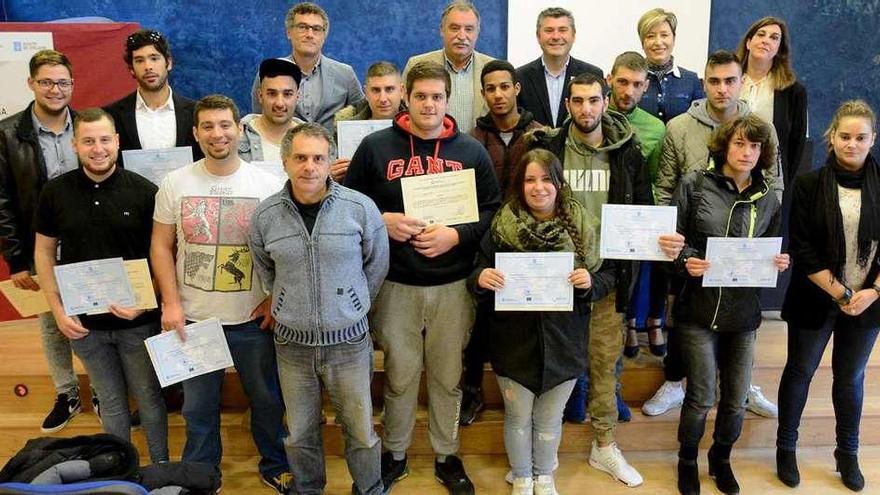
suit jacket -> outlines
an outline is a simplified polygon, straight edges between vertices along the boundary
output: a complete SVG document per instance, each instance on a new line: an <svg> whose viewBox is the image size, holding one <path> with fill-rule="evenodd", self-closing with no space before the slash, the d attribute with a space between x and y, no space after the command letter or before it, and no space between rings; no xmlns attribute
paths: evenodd
<svg viewBox="0 0 880 495"><path fill-rule="evenodd" d="M474 95L473 99L474 119L467 127L469 129L474 127L477 118L488 113L488 108L480 92L482 87L481 80L481 72L486 63L494 59L490 56L475 51L473 63L473 83ZM412 66L417 63L427 61L435 62L441 64L445 69L447 67L443 49L438 50L410 57L405 66L403 73L403 80L406 81L406 75ZM450 95L450 99L457 97L454 93ZM465 123L459 123L460 126Z"/></svg>
<svg viewBox="0 0 880 495"><path fill-rule="evenodd" d="M334 117L337 112L348 105L354 105L364 99L364 94L360 83L353 69L350 65L329 58L321 54L320 64L321 101L314 117L310 119L302 114L300 102L298 102L295 116L301 120L318 123L332 133L334 132ZM262 108L259 101L259 74L257 74L252 85L252 103L253 113L262 114ZM282 58L295 63L291 55Z"/></svg>
<svg viewBox="0 0 880 495"><path fill-rule="evenodd" d="M521 88L518 98L518 105L532 113L536 121L551 127L561 127L568 115L564 100L569 97L568 83L571 79L580 74L586 72L594 73L599 77L604 77L603 72L600 68L586 62L580 61L571 56L564 78L562 96L559 103L559 110L556 122L553 122L542 59L540 58L516 69Z"/></svg>
<svg viewBox="0 0 880 495"><path fill-rule="evenodd" d="M103 109L114 118L120 141L120 152L117 163L124 167L121 151L142 149L138 132L136 120L136 91L108 105ZM199 160L204 156L193 134L193 117L195 101L180 95L172 91L172 99L174 106L176 125L176 139L175 146L190 146L193 151L193 160Z"/></svg>

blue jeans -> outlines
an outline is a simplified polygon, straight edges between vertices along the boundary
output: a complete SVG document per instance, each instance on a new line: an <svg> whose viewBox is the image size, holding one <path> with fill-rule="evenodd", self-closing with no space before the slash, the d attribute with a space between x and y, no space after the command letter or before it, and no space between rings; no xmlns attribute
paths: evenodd
<svg viewBox="0 0 880 495"><path fill-rule="evenodd" d="M353 341L329 346L309 346L276 340L276 348L282 391L286 406L290 434L286 442L293 477L292 494L320 494L324 492L326 477L321 421L322 411L322 387L326 389L336 414L336 420L341 424L345 442L345 456L349 471L354 482L352 494L381 494L383 490L380 462L381 444L373 426L370 387L373 362L373 349L370 334L366 333Z"/></svg>
<svg viewBox="0 0 880 495"><path fill-rule="evenodd" d="M104 431L130 441L130 418L128 402L129 389L138 403L142 424L145 430L151 460L155 463L168 460L168 440L166 408L159 384L144 343L145 339L159 332L158 323L150 323L132 328L119 330L93 330L81 339L71 340L70 345L84 365L101 401L101 418Z"/></svg>
<svg viewBox="0 0 880 495"><path fill-rule="evenodd" d="M684 401L681 411L678 438L682 446L697 447L705 430L706 416L715 404L716 384L716 375L720 375L720 399L718 403L713 440L720 445L733 445L741 434L754 354L756 331L736 332L715 332L703 327L687 324L678 324L675 331L680 332L682 355L688 379Z"/></svg>
<svg viewBox="0 0 880 495"><path fill-rule="evenodd" d="M838 311L835 307L820 329L816 330L788 327L788 356L779 387L779 415L777 437L777 448L792 451L796 449L800 421L809 391L810 384L832 334L834 338L832 357L833 382L831 391L836 421L836 438L838 450L855 455L858 451L861 414L863 405L865 368L880 329L860 330L839 327L837 320Z"/></svg>
<svg viewBox="0 0 880 495"><path fill-rule="evenodd" d="M556 463L557 453L561 441L563 409L575 384L575 379L568 380L537 396L514 380L501 376L497 376L505 407L504 420L504 439L505 447L514 477L520 478L552 474Z"/></svg>
<svg viewBox="0 0 880 495"><path fill-rule="evenodd" d="M259 329L259 320L233 325L223 325L224 333L243 389L250 402L251 412L251 432L260 455L259 470L263 475L274 476L289 469L283 445L285 433L283 422L284 410L280 394L272 333ZM182 412L186 422L186 442L181 460L188 462L203 462L219 466L222 454L220 430L220 406L222 387L225 371L220 370L183 381L184 401Z"/></svg>

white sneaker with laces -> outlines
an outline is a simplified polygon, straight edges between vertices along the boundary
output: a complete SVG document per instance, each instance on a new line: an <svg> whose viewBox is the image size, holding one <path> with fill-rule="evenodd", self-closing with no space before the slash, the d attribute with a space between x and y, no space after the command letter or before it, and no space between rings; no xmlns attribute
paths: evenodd
<svg viewBox="0 0 880 495"><path fill-rule="evenodd" d="M530 477L523 477L521 478L514 478L512 484L511 495L533 495L533 479Z"/></svg>
<svg viewBox="0 0 880 495"><path fill-rule="evenodd" d="M642 405L642 412L648 416L655 416L664 414L674 408L680 407L683 403L685 392L681 381L675 382L669 381L665 381L653 396Z"/></svg>
<svg viewBox="0 0 880 495"><path fill-rule="evenodd" d="M594 439L592 445L589 462L591 466L599 470L607 473L619 481L630 487L635 487L643 484L643 478L637 470L627 463L621 452L617 447L615 442L605 447L599 447Z"/></svg>
<svg viewBox="0 0 880 495"><path fill-rule="evenodd" d="M554 479L552 475L540 475L535 478L534 485L534 495L559 495L555 487Z"/></svg>
<svg viewBox="0 0 880 495"><path fill-rule="evenodd" d="M773 403L762 394L761 387L754 385L750 385L747 397L747 409L752 412L760 416L771 418L775 418L778 417L778 410L777 405Z"/></svg>

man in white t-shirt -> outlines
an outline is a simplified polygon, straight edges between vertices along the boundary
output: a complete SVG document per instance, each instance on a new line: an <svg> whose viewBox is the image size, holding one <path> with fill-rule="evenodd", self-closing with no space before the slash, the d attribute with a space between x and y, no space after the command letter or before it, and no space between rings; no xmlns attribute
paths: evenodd
<svg viewBox="0 0 880 495"><path fill-rule="evenodd" d="M251 432L261 457L259 468L263 481L280 493L286 493L290 483L289 468L283 445L283 404L280 393L271 328L270 300L254 270L247 240L251 217L258 203L282 188L282 181L239 158L236 152L241 134L240 114L234 102L226 96L210 95L197 102L194 113L194 135L206 158L167 174L157 194L150 255L153 269L162 297L162 331L177 331L182 339L186 321L199 321L214 317L220 320L243 388L251 403ZM182 413L186 421L187 440L181 460L220 464L222 449L220 435L220 402L224 371L220 370L183 381L184 401Z"/></svg>

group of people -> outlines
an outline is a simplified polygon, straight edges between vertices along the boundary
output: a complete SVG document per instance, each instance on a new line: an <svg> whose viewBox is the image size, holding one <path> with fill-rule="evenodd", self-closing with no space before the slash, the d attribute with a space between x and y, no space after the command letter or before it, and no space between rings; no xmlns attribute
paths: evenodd
<svg viewBox="0 0 880 495"><path fill-rule="evenodd" d="M135 399L153 462L168 461L166 404L142 340L161 331L176 331L182 340L186 323L218 317L246 396L262 481L280 493L321 493L326 484L321 428L323 391L341 423L353 494L385 494L408 474L407 451L412 441L422 370L426 373L429 436L437 479L456 495L476 492L459 456L459 426L471 424L482 408L483 365L491 361L504 402L504 442L510 463L511 494L552 495L563 420L590 422L593 434L588 464L631 487L644 483L614 442L617 426L629 413L619 393L623 357L638 354L638 326L647 329L651 352L665 357L666 382L643 410L658 415L680 405L678 487L682 494L699 494L698 448L710 408L719 408L708 463L720 492L740 493L730 459L748 404L771 416L775 408L750 381L761 311L758 288L702 287L708 237L776 237L791 210L787 252L773 258L777 270L794 269L782 314L788 325L788 357L779 390L777 475L792 488L800 482L796 456L799 423L813 375L832 333L835 337L833 400L837 417L836 463L844 485L855 491L865 486L856 458L865 366L880 327L878 164L871 153L877 120L869 105L857 99L841 105L827 131L828 161L819 170L796 177L806 137L806 92L792 71L788 27L773 16L755 22L735 50L710 53L702 79L674 62L677 16L658 7L645 13L636 27L645 53L621 53L606 77L600 68L569 56L577 35L572 12L552 7L539 13L535 30L542 57L519 68L475 51L481 15L471 2L453 0L439 18L443 48L411 58L402 73L389 61L370 65L363 88L351 67L321 53L329 28L328 14L315 3L297 3L284 20L292 54L262 61L253 85L253 113L243 117L230 97L213 94L194 101L172 92L168 77L174 63L168 40L159 31L139 30L126 39L124 58L138 89L114 104L75 112L69 105L74 87L73 69L65 54L45 49L31 58L28 84L35 98L25 110L0 122L0 234L2 249L16 287L44 291L52 311L39 319L57 399L41 428L58 432L82 409L70 349L83 361L94 388L93 404L106 432L130 439L129 391ZM147 311L114 305L102 315L66 316L53 270L56 265L114 257L149 260L161 308ZM495 312L491 295L505 286L505 273L494 265L496 252L574 252L572 311ZM600 259L598 246L603 204L670 205L677 207L677 229L656 239L671 263ZM401 180L408 177L473 169L479 220L448 227L405 215ZM182 412L187 430L182 460L219 464L222 457L220 416L223 370L184 380ZM157 185L122 167L121 150L169 148L191 146L195 162L171 172ZM337 156L336 122L390 118L391 126L366 136L352 156ZM382 436L374 430L370 389L375 343L384 353ZM257 162L282 162L286 183Z"/></svg>

